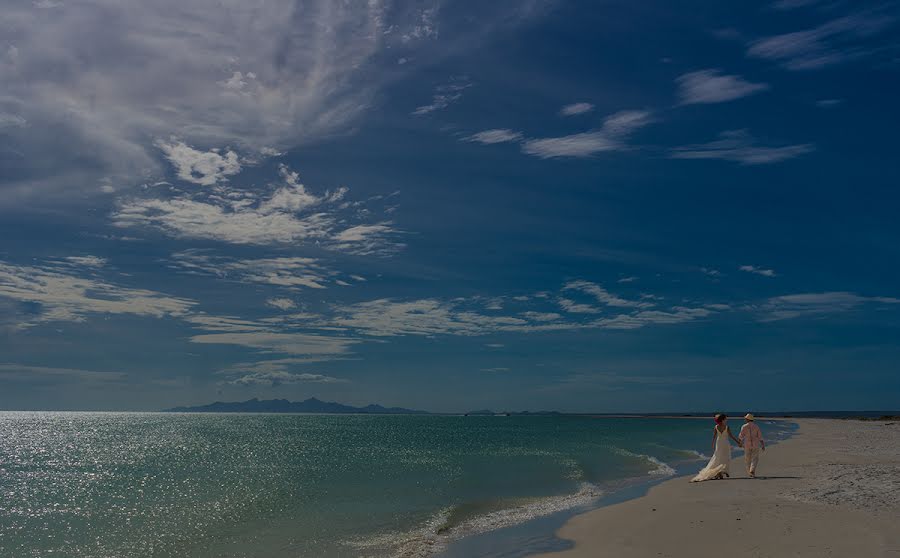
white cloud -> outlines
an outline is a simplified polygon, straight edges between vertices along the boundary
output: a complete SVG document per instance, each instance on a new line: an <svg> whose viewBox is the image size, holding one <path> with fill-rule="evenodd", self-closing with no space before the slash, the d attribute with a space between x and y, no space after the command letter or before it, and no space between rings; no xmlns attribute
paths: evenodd
<svg viewBox="0 0 900 558"><path fill-rule="evenodd" d="M773 321L851 311L865 304L900 304L900 299L891 297L868 297L849 292L824 292L820 293L808 293L779 296L768 299L758 310L761 321Z"/></svg>
<svg viewBox="0 0 900 558"><path fill-rule="evenodd" d="M719 103L739 99L768 89L768 84L748 82L739 76L722 74L720 70L708 69L682 74L676 81L679 87L680 104Z"/></svg>
<svg viewBox="0 0 900 558"><path fill-rule="evenodd" d="M739 270L746 272L764 276L767 277L773 277L777 276L776 272L771 269L766 269L751 265L743 265L739 267Z"/></svg>
<svg viewBox="0 0 900 558"><path fill-rule="evenodd" d="M869 54L872 49L864 44L867 39L882 32L894 24L894 18L866 14L868 15L850 15L836 19L814 28L759 39L750 44L747 51L748 56L776 61L791 70L806 70L817 69Z"/></svg>
<svg viewBox="0 0 900 558"><path fill-rule="evenodd" d="M527 311L522 313L522 315L529 320L537 322L549 322L558 320L562 318L562 316L555 312L547 312Z"/></svg>
<svg viewBox="0 0 900 558"><path fill-rule="evenodd" d="M253 362L237 363L216 373L230 378L225 382L234 385L250 386L254 385L275 386L286 384L311 383L345 383L347 380L319 374L295 370L298 365L307 365L313 362L320 362L321 358L298 358L294 357Z"/></svg>
<svg viewBox="0 0 900 558"><path fill-rule="evenodd" d="M62 258L67 262L76 266L90 267L97 268L105 266L107 262L106 258L90 255L86 255L84 256L70 256Z"/></svg>
<svg viewBox="0 0 900 558"><path fill-rule="evenodd" d="M771 164L795 158L813 151L814 147L810 144L800 144L776 146L761 146L756 144L756 140L745 130L732 130L721 133L718 140L703 144L690 145L676 148L670 152L670 157L680 159L716 159L737 162L743 165Z"/></svg>
<svg viewBox="0 0 900 558"><path fill-rule="evenodd" d="M114 225L125 228L138 227L152 227L176 237L216 240L237 244L283 244L326 239L328 230L335 224L331 219L320 214L299 218L288 212L265 212L256 207L245 207L232 210L225 206L207 201L197 201L185 197L172 199L133 199L123 202L113 215Z"/></svg>
<svg viewBox="0 0 900 558"><path fill-rule="evenodd" d="M588 157L600 152L615 151L622 149L623 145L619 142L606 136L602 132L596 131L575 134L567 136L552 138L534 139L526 141L522 148L524 153L542 158L571 157Z"/></svg>
<svg viewBox="0 0 900 558"><path fill-rule="evenodd" d="M0 96L25 102L31 127L53 131L19 136L15 143L40 149L62 143L51 177L71 185L72 175L91 167L117 181L134 181L160 170L150 139L176 136L193 145L234 145L236 150L258 153L262 147L298 145L347 126L367 107L380 84L355 79L391 40L385 36L385 8L378 1L337 5L325 0L272 0L262 14L238 2L197 1L186 4L164 0L156 2L98 0L54 11L52 17L32 12L29 5L7 6L0 33L18 46L15 67L0 66ZM228 153L183 152L176 144L172 157L179 161L181 175L207 185L237 169L237 159ZM153 65L133 64L133 60L153 60ZM41 80L29 79L28 75L41 75Z"/></svg>
<svg viewBox="0 0 900 558"><path fill-rule="evenodd" d="M135 197L122 199L112 215L114 225L125 228L150 227L176 237L216 240L234 244L265 245L314 243L324 248L358 254L391 254L404 246L394 240L397 232L389 221L356 224L348 221L375 218L376 214L365 206L367 202L345 202L348 188L341 188L318 195L310 193L299 181L298 175L282 164L280 168L281 182L270 186L271 192L268 196L252 191L225 186L218 186L201 192L187 193L178 191L170 197Z"/></svg>
<svg viewBox="0 0 900 558"><path fill-rule="evenodd" d="M335 308L336 316L329 319L326 323L355 330L371 336L381 337L405 335L422 335L426 336L446 334L459 335L479 335L491 330L501 329L505 326L518 325L523 326L529 323L523 318L487 316L461 307L458 303L441 301L436 299L425 299L410 301L396 301L388 299L378 299L348 306Z"/></svg>
<svg viewBox="0 0 900 558"><path fill-rule="evenodd" d="M264 284L287 288L306 288L323 289L338 273L321 264L317 259L302 257L285 257L250 259L238 259L212 256L200 250L188 250L171 255L171 261L174 268L190 273L215 276L225 279L239 282Z"/></svg>
<svg viewBox="0 0 900 558"><path fill-rule="evenodd" d="M13 204L30 195L46 203L58 203L66 196L81 196L106 175L124 189L154 179L163 171L162 159L153 141L175 137L201 151L218 146L230 146L241 162L255 156L270 156L353 129L360 117L375 106L384 87L416 71L415 64L396 65L397 58L429 60L466 53L502 28L518 25L539 11L535 4L503 0L483 7L466 26L456 26L438 38L440 0L417 2L302 0L268 0L264 10L236 0L197 0L187 3L170 0L88 0L50 11L36 10L30 1L7 4L0 22L0 99L3 105L22 107L22 111L0 108L24 119L29 126L13 127L8 142L22 152L23 170L1 176L0 203ZM235 168L226 151L218 153L226 160L217 172ZM215 174L193 174L196 180L212 181Z"/></svg>
<svg viewBox="0 0 900 558"><path fill-rule="evenodd" d="M473 85L464 77L458 77L445 84L440 85L436 88L432 98L431 103L417 107L412 113L414 116L421 116L429 114L433 112L445 109L462 98L464 91Z"/></svg>
<svg viewBox="0 0 900 558"><path fill-rule="evenodd" d="M346 382L346 380L320 374L291 372L280 370L274 370L270 371L259 371L236 376L226 383L233 385L248 386L254 386L259 385L276 387L281 385L307 383L341 383Z"/></svg>
<svg viewBox="0 0 900 558"><path fill-rule="evenodd" d="M259 330L201 334L195 335L190 338L191 343L206 344L218 344L237 345L257 349L265 352L315 356L321 357L345 355L351 346L359 342L357 339L293 332L283 333L276 331L260 331Z"/></svg>
<svg viewBox="0 0 900 558"><path fill-rule="evenodd" d="M227 176L239 173L241 169L237 154L229 150L223 151L216 148L205 152L196 150L180 141L173 140L170 142L158 141L157 145L176 169L178 177L182 180L206 186L210 186L223 181L227 180Z"/></svg>
<svg viewBox="0 0 900 558"><path fill-rule="evenodd" d="M465 141L481 143L482 144L493 144L519 141L522 137L522 133L507 129L490 129L465 137Z"/></svg>
<svg viewBox="0 0 900 558"><path fill-rule="evenodd" d="M714 313L714 309L706 308L675 307L669 311L649 310L640 311L632 314L624 314L609 318L600 319L592 323L591 326L607 329L623 329L627 330L641 328L649 325L668 324L676 324L695 320L706 317Z"/></svg>
<svg viewBox="0 0 900 558"><path fill-rule="evenodd" d="M392 239L398 232L390 221L376 224L354 226L334 234L327 245L337 250L353 253L358 255L389 254L404 246Z"/></svg>
<svg viewBox="0 0 900 558"><path fill-rule="evenodd" d="M634 282L638 280L638 277L632 276L626 276L628 277L623 277L617 280L618 283L629 283Z"/></svg>
<svg viewBox="0 0 900 558"><path fill-rule="evenodd" d="M594 105L590 103L584 102L575 103L563 106L560 111L560 115L565 116L571 116L586 113L591 111L594 109Z"/></svg>
<svg viewBox="0 0 900 558"><path fill-rule="evenodd" d="M578 303L570 299L564 298L559 298L557 302L562 309L569 313L584 314L594 314L599 313L603 310L594 306L586 304Z"/></svg>
<svg viewBox="0 0 900 558"><path fill-rule="evenodd" d="M566 136L550 138L529 139L523 143L522 149L524 153L542 158L571 157L588 157L597 153L623 150L628 147L625 141L632 133L652 122L652 115L647 111L635 110L619 111L607 117L601 129Z"/></svg>
<svg viewBox="0 0 900 558"><path fill-rule="evenodd" d="M0 296L21 302L37 303L41 311L22 326L27 326L39 322L62 321L83 321L91 314L102 314L133 315L160 318L167 316L181 317L186 315L195 304L192 300L172 297L155 291L117 286L96 278L79 276L65 266L20 266L0 261Z"/></svg>
<svg viewBox="0 0 900 558"><path fill-rule="evenodd" d="M652 306L653 304L649 302L627 300L610 293L603 287L594 283L582 280L568 282L564 287L564 290L573 290L582 292L591 295L599 302L607 306L618 307L631 307L635 308Z"/></svg>
<svg viewBox="0 0 900 558"><path fill-rule="evenodd" d="M292 300L287 298L271 298L266 300L266 305L285 311L290 310L296 307L296 303Z"/></svg>

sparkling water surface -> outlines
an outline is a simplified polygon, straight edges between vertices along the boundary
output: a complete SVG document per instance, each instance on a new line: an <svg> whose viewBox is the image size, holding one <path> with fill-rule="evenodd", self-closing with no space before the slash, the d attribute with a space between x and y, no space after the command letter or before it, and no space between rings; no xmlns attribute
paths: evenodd
<svg viewBox="0 0 900 558"><path fill-rule="evenodd" d="M452 538L499 527L572 506L583 506L619 481L640 476L673 474L670 464L699 459L697 450L705 449L707 424L692 420L617 419L581 417L501 417L317 415L0 412L0 557L143 557L273 557L426 556Z"/></svg>

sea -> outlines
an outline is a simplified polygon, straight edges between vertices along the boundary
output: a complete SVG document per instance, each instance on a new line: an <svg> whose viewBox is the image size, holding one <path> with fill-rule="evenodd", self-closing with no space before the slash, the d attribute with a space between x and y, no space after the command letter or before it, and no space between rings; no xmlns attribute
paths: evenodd
<svg viewBox="0 0 900 558"><path fill-rule="evenodd" d="M466 539L526 526L543 518L590 509L616 493L701 468L709 450L711 421L662 418L615 418L580 416L439 416L31 412L0 412L0 557L154 558L419 557L452 555L453 547ZM791 423L760 423L770 441L790 435ZM500 545L482 545L479 556L506 556Z"/></svg>

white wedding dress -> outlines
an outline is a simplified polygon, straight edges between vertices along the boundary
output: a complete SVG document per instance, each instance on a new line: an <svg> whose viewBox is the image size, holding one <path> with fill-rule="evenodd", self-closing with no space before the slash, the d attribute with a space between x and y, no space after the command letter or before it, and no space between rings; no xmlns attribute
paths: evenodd
<svg viewBox="0 0 900 558"><path fill-rule="evenodd" d="M729 442L728 429L723 432L715 428L716 432L716 441L714 453L707 465L690 482L699 482L713 479L722 474L728 474L731 460L731 446Z"/></svg>

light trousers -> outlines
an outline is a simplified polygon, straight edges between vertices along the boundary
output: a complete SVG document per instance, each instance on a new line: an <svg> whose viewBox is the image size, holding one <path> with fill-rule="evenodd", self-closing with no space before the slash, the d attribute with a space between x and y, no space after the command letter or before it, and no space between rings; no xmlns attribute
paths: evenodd
<svg viewBox="0 0 900 558"><path fill-rule="evenodd" d="M758 464L761 451L761 448L744 448L744 456L747 470L749 474L755 474L756 469Z"/></svg>

